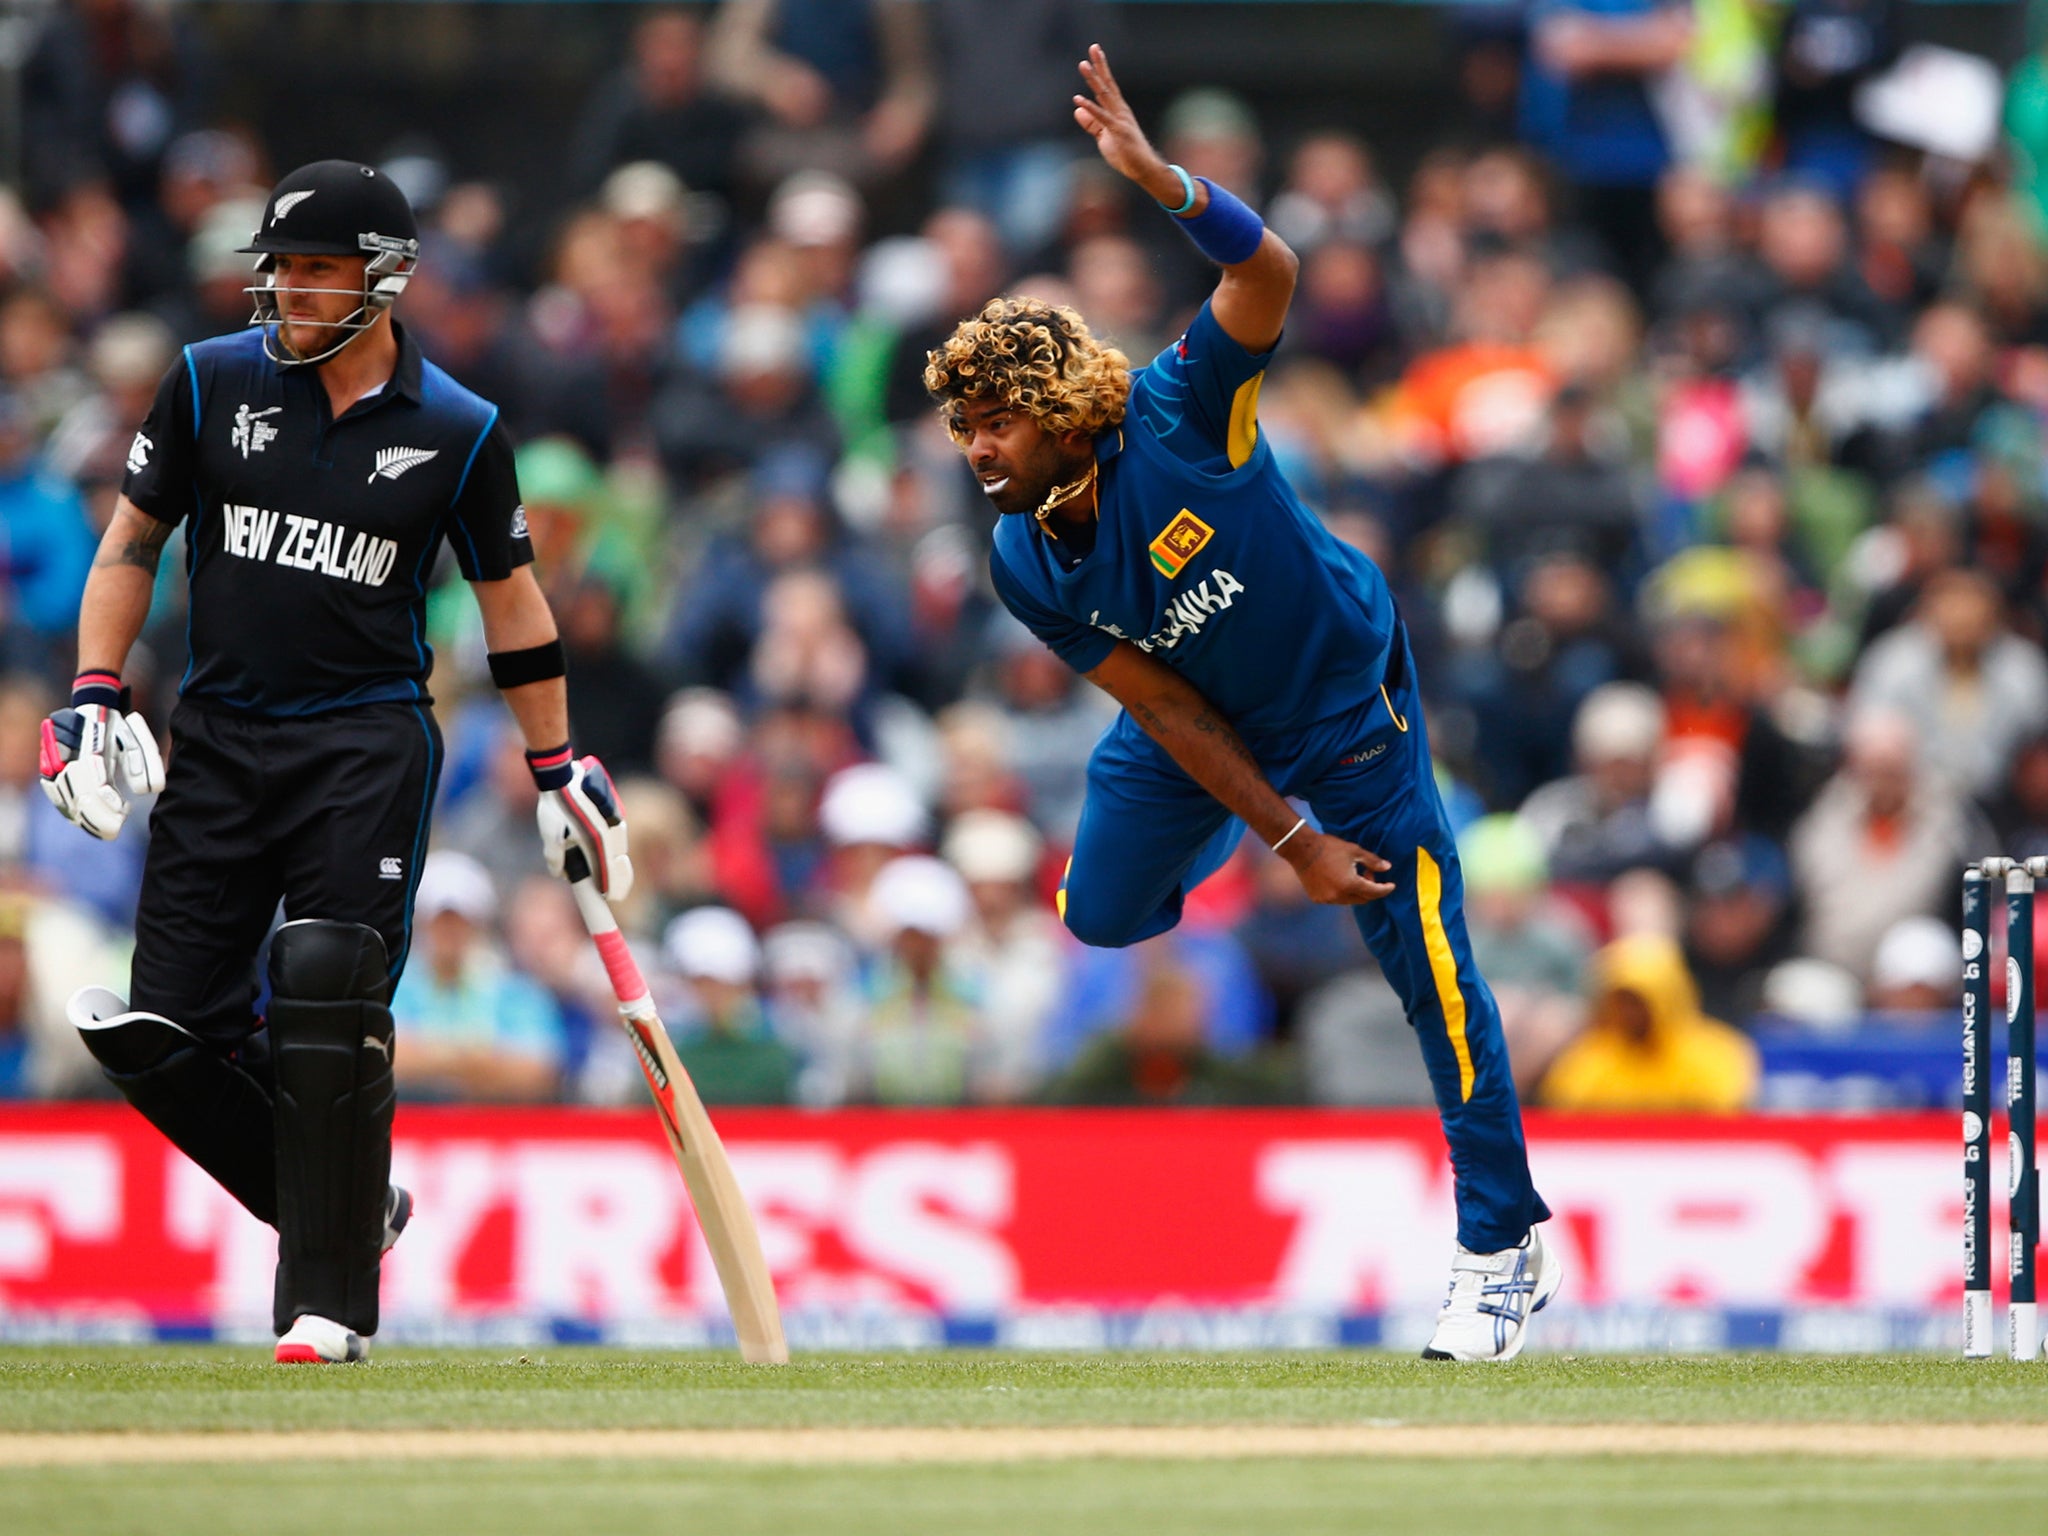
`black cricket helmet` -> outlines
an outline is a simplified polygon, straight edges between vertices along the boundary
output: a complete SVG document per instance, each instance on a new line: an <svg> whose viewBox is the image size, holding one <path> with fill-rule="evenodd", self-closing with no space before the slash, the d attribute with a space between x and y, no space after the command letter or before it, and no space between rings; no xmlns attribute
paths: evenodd
<svg viewBox="0 0 2048 1536"><path fill-rule="evenodd" d="M362 289L309 289L292 284L300 292L348 292L360 298L359 308L335 326L343 333L335 344L316 355L299 356L283 343L275 278L247 289L255 305L251 323L265 326L265 351L276 361L289 364L319 363L335 355L390 307L403 291L420 253L417 224L411 205L395 182L372 166L332 158L304 165L278 181L266 202L261 225L242 252L257 255L256 271L273 274L275 257L285 254L367 257Z"/></svg>

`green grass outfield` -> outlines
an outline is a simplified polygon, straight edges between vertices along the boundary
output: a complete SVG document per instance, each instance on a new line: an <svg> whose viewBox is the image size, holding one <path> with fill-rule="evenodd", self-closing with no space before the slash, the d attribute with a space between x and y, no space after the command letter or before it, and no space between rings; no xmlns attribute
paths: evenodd
<svg viewBox="0 0 2048 1536"><path fill-rule="evenodd" d="M0 1348L0 1531L34 1533L399 1533L571 1531L587 1536L651 1533L1035 1533L1452 1531L1451 1521L1512 1522L1514 1530L1589 1533L1795 1532L1812 1536L2048 1528L2048 1366L1928 1358L1536 1358L1505 1367L1449 1368L1375 1354L1086 1358L979 1354L810 1358L784 1369L749 1369L723 1358L549 1349L518 1353L389 1351L367 1367L277 1369L256 1349ZM778 1466L707 1459L698 1436L686 1460L612 1454L602 1431L791 1430L790 1445L822 1443L839 1431L889 1431L896 1445L992 1444L1002 1437L1129 1427L1208 1429L1201 1451L1163 1459L1094 1453L1085 1434L1062 1439L1071 1460L908 1459L896 1464L849 1464L832 1452ZM1765 1454L1716 1452L1489 1455L1489 1426L1774 1426ZM1341 1426L1431 1436L1429 1454L1216 1454L1216 1429ZM1811 1426L1892 1426L1898 1445L1946 1445L1936 1457L1816 1454ZM494 1452L440 1455L435 1432L573 1432L544 1456ZM126 1435L114 1460L33 1466L46 1434ZM132 1460L139 1438L178 1430L221 1436L162 1464ZM321 1432L398 1432L399 1459L359 1447L344 1461ZM2005 1426L2002 1451L1966 1451L1972 1426ZM269 1433L262 1460L234 1432Z"/></svg>

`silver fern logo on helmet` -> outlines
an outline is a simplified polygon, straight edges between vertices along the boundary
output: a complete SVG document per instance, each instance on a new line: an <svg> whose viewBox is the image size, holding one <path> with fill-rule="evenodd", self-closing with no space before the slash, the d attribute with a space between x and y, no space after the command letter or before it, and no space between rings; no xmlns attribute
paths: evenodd
<svg viewBox="0 0 2048 1536"><path fill-rule="evenodd" d="M286 218L295 208L314 195L317 189L310 189L285 194L277 197L269 222L274 225Z"/></svg>

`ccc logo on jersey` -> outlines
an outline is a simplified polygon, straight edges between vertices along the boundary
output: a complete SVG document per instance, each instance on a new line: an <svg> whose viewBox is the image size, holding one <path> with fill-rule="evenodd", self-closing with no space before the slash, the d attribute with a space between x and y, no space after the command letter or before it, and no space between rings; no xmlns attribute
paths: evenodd
<svg viewBox="0 0 2048 1536"><path fill-rule="evenodd" d="M1202 549L1213 536L1214 530L1185 507L1149 545L1150 560L1159 573L1170 579L1177 577L1192 557Z"/></svg>

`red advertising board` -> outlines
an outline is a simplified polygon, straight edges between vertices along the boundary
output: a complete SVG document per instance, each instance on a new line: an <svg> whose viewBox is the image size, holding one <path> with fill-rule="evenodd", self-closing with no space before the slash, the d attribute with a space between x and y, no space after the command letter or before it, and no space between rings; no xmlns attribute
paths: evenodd
<svg viewBox="0 0 2048 1536"><path fill-rule="evenodd" d="M754 1204L795 1342L1069 1344L1410 1342L1441 1298L1453 1234L1447 1163L1434 1117L1425 1113L1215 1111L749 1112L719 1115L737 1171ZM1532 1154L1568 1279L1549 1341L1596 1346L1946 1343L1959 1280L1961 1169L1950 1115L1857 1118L1530 1119ZM385 1266L386 1334L418 1338L598 1338L685 1343L717 1338L722 1306L680 1182L651 1112L404 1107L393 1175L415 1191L419 1215ZM129 1112L113 1105L0 1108L0 1335L260 1333L267 1320L274 1238Z"/></svg>

